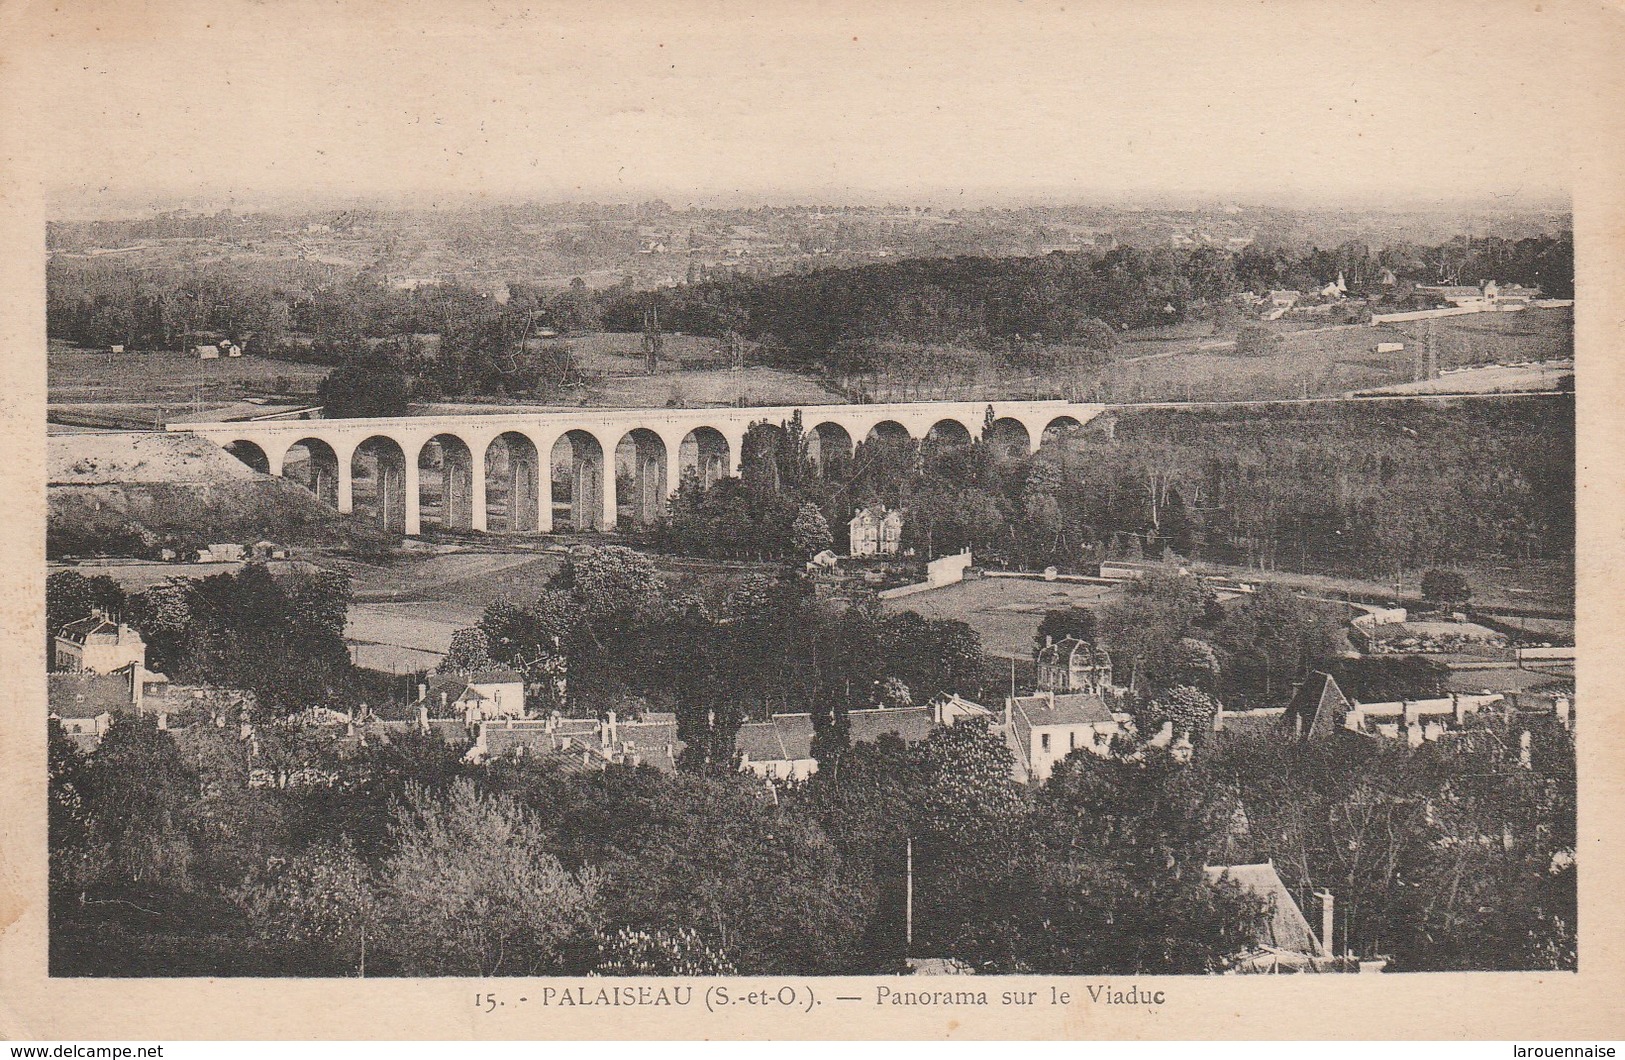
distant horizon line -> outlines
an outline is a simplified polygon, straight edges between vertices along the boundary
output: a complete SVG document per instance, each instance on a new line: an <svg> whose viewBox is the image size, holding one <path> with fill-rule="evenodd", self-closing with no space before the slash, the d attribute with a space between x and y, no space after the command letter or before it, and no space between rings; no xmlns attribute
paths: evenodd
<svg viewBox="0 0 1625 1060"><path fill-rule="evenodd" d="M124 192L104 197L77 189L60 189L47 193L47 220L68 222L116 219L96 213L118 213L125 221L167 212L217 213L223 211L266 213L352 208L393 211L525 206L590 206L633 207L659 202L675 211L822 208L897 208L945 210L1076 208L1192 210L1233 206L1245 210L1310 212L1346 210L1388 214L1452 212L1573 212L1572 195L1560 192L1483 193L1446 197L1421 194L1318 195L1306 192L1258 193L1196 193L1161 190L1083 193L1072 191L937 190L912 192L861 189L699 193L624 188L566 192L394 191L362 192L326 191L272 191Z"/></svg>

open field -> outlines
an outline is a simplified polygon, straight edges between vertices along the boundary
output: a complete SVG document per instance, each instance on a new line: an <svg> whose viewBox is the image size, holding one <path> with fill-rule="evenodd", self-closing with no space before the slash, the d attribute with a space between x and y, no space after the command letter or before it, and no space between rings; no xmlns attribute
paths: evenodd
<svg viewBox="0 0 1625 1060"><path fill-rule="evenodd" d="M1036 579L1014 578L979 578L885 603L885 608L890 612L914 611L932 620L951 619L966 622L981 635L985 652L993 658L1030 658L1033 639L1046 611L1072 606L1096 606L1119 597L1120 587L1090 583L1047 582Z"/></svg>
<svg viewBox="0 0 1625 1060"><path fill-rule="evenodd" d="M981 399L1064 396L1122 402L1182 400L1254 400L1323 396L1359 390L1409 388L1420 351L1431 343L1439 367L1561 361L1573 357L1572 308L1469 315L1381 325L1269 326L1285 340L1281 352L1265 357L1235 356L1235 330L1200 322L1125 334L1105 368L983 369L959 380L884 380L863 384L874 400L950 398ZM261 409L244 400L271 393L311 393L328 368L256 357L201 362L181 353L108 355L52 342L49 355L50 402L56 406L76 405L89 414L113 405L142 424L185 417L197 396L201 368L203 403L210 418L252 415ZM570 404L653 407L727 405L819 404L844 398L811 375L760 366L734 371L721 366L722 354L716 339L668 333L664 358L655 376L643 375L642 334L600 332L568 338L589 383ZM1484 380L1485 389L1519 389L1520 379ZM1378 343L1403 343L1402 351L1377 353Z"/></svg>
<svg viewBox="0 0 1625 1060"><path fill-rule="evenodd" d="M1509 665L1490 669L1453 669L1447 679L1448 690L1456 693L1505 692L1522 692L1574 688L1574 670L1572 665L1564 666L1547 665L1536 668Z"/></svg>
<svg viewBox="0 0 1625 1060"><path fill-rule="evenodd" d="M52 404L117 404L190 406L197 393L201 377L205 403L233 402L248 396L283 392L313 393L318 382L331 370L325 367L250 356L202 361L186 353L162 351L116 355L51 342L48 353L48 401Z"/></svg>
<svg viewBox="0 0 1625 1060"><path fill-rule="evenodd" d="M570 336L564 339L574 354L579 368L585 372L638 373L644 368L643 333L595 332ZM684 369L700 367L726 367L727 356L718 339L673 332L663 333L663 348L659 367L661 372L670 372L680 365Z"/></svg>
<svg viewBox="0 0 1625 1060"><path fill-rule="evenodd" d="M1421 342L1428 338L1430 324L1441 367L1475 364L1508 363L1570 359L1574 356L1573 307L1547 309L1534 308L1512 313L1484 313L1384 325L1406 336L1406 342Z"/></svg>
<svg viewBox="0 0 1625 1060"><path fill-rule="evenodd" d="M1448 565L1464 574L1473 590L1471 606L1496 609L1531 610L1560 614L1574 611L1574 573L1572 564L1541 561L1510 563L1503 558L1481 559L1467 557ZM1421 570L1407 570L1398 582L1320 573L1301 573L1280 569L1266 571L1202 561L1187 564L1190 568L1204 574L1220 575L1251 583L1276 582L1301 593L1334 599L1346 596L1363 600L1408 601L1413 606L1421 601ZM1553 631L1563 628L1560 622Z"/></svg>
<svg viewBox="0 0 1625 1060"><path fill-rule="evenodd" d="M1275 328L1286 343L1280 353L1267 357L1239 357L1218 342L1222 336L1166 341L1173 352L1147 354L1144 342L1124 342L1101 378L1102 391L1112 400L1225 400L1306 397L1369 389L1409 391L1417 356L1431 342L1440 367L1536 361L1559 361L1573 356L1571 308L1480 314L1380 325L1337 325L1307 329ZM1441 389L1549 389L1557 379L1510 377L1471 383L1459 377L1420 387L1421 393ZM1382 343L1403 343L1404 350L1379 354L1375 348Z"/></svg>
<svg viewBox="0 0 1625 1060"><path fill-rule="evenodd" d="M1543 390L1557 390L1574 377L1573 361L1556 361L1539 364L1517 365L1496 365L1460 369L1443 374L1439 378L1381 386L1358 393L1404 394L1453 393L1513 393Z"/></svg>
<svg viewBox="0 0 1625 1060"><path fill-rule="evenodd" d="M1469 315L1373 326L1364 324L1312 325L1299 319L1257 324L1280 335L1285 345L1273 356L1237 356L1234 351L1237 329L1196 322L1123 334L1104 368L1061 367L1022 371L986 368L963 380L916 383L897 380L867 386L875 399L946 398L984 399L1063 396L1112 402L1273 400L1334 395L1363 389L1390 388L1412 382L1419 353L1431 342L1440 368L1573 358L1572 308ZM1378 353L1378 344L1401 343L1403 350ZM1065 348L1057 347L1044 356L1065 359Z"/></svg>
<svg viewBox="0 0 1625 1060"><path fill-rule="evenodd" d="M403 673L435 666L449 646L454 631L475 624L488 605L502 600L528 605L545 587L566 561L563 548L553 551L468 551L404 554L386 564L361 562L349 557L332 556L322 559L321 565L346 572L351 578L357 602L351 606L345 636L356 648L358 664L387 672ZM724 593L733 581L766 567L651 556L667 584L675 591L707 596Z"/></svg>
<svg viewBox="0 0 1625 1060"><path fill-rule="evenodd" d="M357 664L370 669L399 673L434 668L444 655L456 630L476 624L483 609L457 606L441 601L433 608L417 603L356 603L350 609L344 633Z"/></svg>

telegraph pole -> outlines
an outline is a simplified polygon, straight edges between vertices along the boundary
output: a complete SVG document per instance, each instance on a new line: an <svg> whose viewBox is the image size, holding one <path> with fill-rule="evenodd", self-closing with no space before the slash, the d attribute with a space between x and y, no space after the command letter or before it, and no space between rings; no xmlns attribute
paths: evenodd
<svg viewBox="0 0 1625 1060"><path fill-rule="evenodd" d="M906 841L906 874L905 897L905 958L912 952L913 880L912 838L908 837Z"/></svg>
<svg viewBox="0 0 1625 1060"><path fill-rule="evenodd" d="M645 314L643 347L645 355L645 369L647 374L652 375L656 374L659 358L663 348L664 339L660 329L657 308L652 302L649 309Z"/></svg>

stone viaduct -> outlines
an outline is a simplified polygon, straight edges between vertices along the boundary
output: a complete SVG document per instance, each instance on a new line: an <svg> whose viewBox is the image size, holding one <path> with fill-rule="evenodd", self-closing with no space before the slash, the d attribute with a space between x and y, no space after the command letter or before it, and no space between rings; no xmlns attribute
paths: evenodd
<svg viewBox="0 0 1625 1060"><path fill-rule="evenodd" d="M412 537L421 533L426 521L447 530L490 531L610 530L629 519L638 525L654 521L687 472L709 483L739 470L747 430L763 422L776 428L799 414L810 458L821 468L850 457L857 442L874 437L933 439L945 444L965 444L982 435L1023 454L1038 450L1046 431L1082 425L1105 409L1105 405L1054 401L926 402L768 407L555 409L388 418L271 420L168 424L168 430L209 438L261 472L292 478L343 513L365 508L381 525Z"/></svg>

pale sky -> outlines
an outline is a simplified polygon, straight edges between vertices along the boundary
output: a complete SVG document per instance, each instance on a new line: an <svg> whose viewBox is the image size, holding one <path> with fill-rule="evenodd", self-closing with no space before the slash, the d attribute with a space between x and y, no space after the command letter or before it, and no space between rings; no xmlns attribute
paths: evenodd
<svg viewBox="0 0 1625 1060"><path fill-rule="evenodd" d="M1573 3L1456 2L1004 3L536 3L123 0L74 4L71 17L37 2L8 12L8 53L34 65L27 83L42 94L22 146L44 161L43 180L62 203L84 205L152 194L207 197L469 195L626 201L658 194L675 204L718 197L807 202L878 196L927 202L1017 196L1070 199L1173 195L1251 201L1561 197L1571 186L1569 133L1584 39Z"/></svg>

